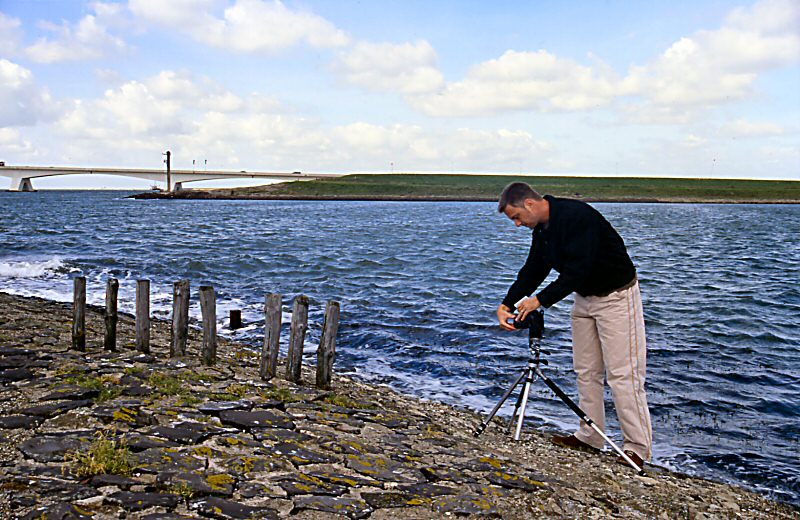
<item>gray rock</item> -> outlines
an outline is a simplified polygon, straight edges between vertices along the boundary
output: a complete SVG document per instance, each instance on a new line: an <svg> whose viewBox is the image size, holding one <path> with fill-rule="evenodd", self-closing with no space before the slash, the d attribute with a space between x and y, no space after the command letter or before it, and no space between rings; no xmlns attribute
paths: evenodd
<svg viewBox="0 0 800 520"><path fill-rule="evenodd" d="M0 370L0 382L14 382L32 379L34 375L32 371L26 368L11 368L13 369Z"/></svg>
<svg viewBox="0 0 800 520"><path fill-rule="evenodd" d="M13 356L17 356L25 358L35 357L36 354L32 350L13 347L2 346L4 347L0 347L0 356L7 357Z"/></svg>
<svg viewBox="0 0 800 520"><path fill-rule="evenodd" d="M194 517L190 517L174 513L152 513L141 517L141 520L190 520Z"/></svg>
<svg viewBox="0 0 800 520"><path fill-rule="evenodd" d="M487 480L491 483L504 487L514 489L519 489L527 491L539 491L547 488L547 484L545 482L525 476L508 473L500 471L496 471L486 475Z"/></svg>
<svg viewBox="0 0 800 520"><path fill-rule="evenodd" d="M246 400L238 400L236 401L212 401L201 404L196 408L201 412L211 415L219 415L219 413L224 411L239 410L249 411L253 408L254 404L252 401Z"/></svg>
<svg viewBox="0 0 800 520"><path fill-rule="evenodd" d="M364 477L324 471L315 471L308 474L312 476L334 484L347 486L350 487L362 487L369 486L378 487L381 485L379 481L373 479L365 478Z"/></svg>
<svg viewBox="0 0 800 520"><path fill-rule="evenodd" d="M258 519L277 520L279 517L275 510L265 507L257 507L241 504L233 501L221 499L216 497L208 497L197 501L193 501L190 507L202 515L223 520L252 519Z"/></svg>
<svg viewBox="0 0 800 520"><path fill-rule="evenodd" d="M382 481L388 482L411 483L424 482L425 478L420 472L410 465L397 462L387 458L375 455L364 454L360 455L347 455L347 466L357 472L372 478Z"/></svg>
<svg viewBox="0 0 800 520"><path fill-rule="evenodd" d="M29 429L37 426L42 420L41 418L37 417L22 415L13 415L7 416L0 417L0 429L15 429L22 428Z"/></svg>
<svg viewBox="0 0 800 520"><path fill-rule="evenodd" d="M164 493L119 491L107 497L107 501L112 504L118 505L129 511L139 511L147 509L151 507L164 507L170 509L176 508L180 500L177 495Z"/></svg>
<svg viewBox="0 0 800 520"><path fill-rule="evenodd" d="M286 460L268 455L255 455L251 456L241 455L227 458L222 461L221 466L234 475L243 477L249 474L254 474L279 471L289 471L294 470L294 466Z"/></svg>
<svg viewBox="0 0 800 520"><path fill-rule="evenodd" d="M132 486L141 484L142 482L131 478L120 475L103 474L92 477L89 483L93 487L98 488L108 486L115 486L123 490L127 490Z"/></svg>
<svg viewBox="0 0 800 520"><path fill-rule="evenodd" d="M280 412L268 410L259 410L247 411L231 410L220 412L219 417L223 424L250 431L267 428L280 428L294 430L296 427L289 417Z"/></svg>
<svg viewBox="0 0 800 520"><path fill-rule="evenodd" d="M0 357L0 370L3 370L13 368L21 368L29 366L31 358L27 356L14 355L8 356Z"/></svg>
<svg viewBox="0 0 800 520"><path fill-rule="evenodd" d="M139 434L134 432L126 435L123 438L126 446L128 446L132 451L137 452L143 451L152 448L173 448L180 445L177 443L166 439Z"/></svg>
<svg viewBox="0 0 800 520"><path fill-rule="evenodd" d="M191 427L175 425L175 427L163 426L157 426L149 430L148 434L168 439L181 444L198 444L216 432L212 429L205 430Z"/></svg>
<svg viewBox="0 0 800 520"><path fill-rule="evenodd" d="M233 448L240 449L247 447L248 448L259 448L263 447L263 443L254 440L255 435L244 434L240 433L233 434L223 434L214 438L214 443L227 449ZM289 431L287 430L274 430L277 431Z"/></svg>
<svg viewBox="0 0 800 520"><path fill-rule="evenodd" d="M137 397L148 396L153 392L152 388L151 388L140 383L135 383L127 386L123 389L122 394L126 396Z"/></svg>
<svg viewBox="0 0 800 520"><path fill-rule="evenodd" d="M279 442L284 441L303 443L313 439L312 437L304 433L298 431L279 428L275 428L273 429L268 429L254 430L252 434L254 439L258 441L275 441Z"/></svg>
<svg viewBox="0 0 800 520"><path fill-rule="evenodd" d="M151 448L139 453L134 454L135 470L151 473L158 473L166 471L179 472L183 472L202 471L206 469L206 461L197 457L191 452L172 449Z"/></svg>
<svg viewBox="0 0 800 520"><path fill-rule="evenodd" d="M21 443L19 447L20 451L27 457L31 458L39 462L52 462L56 461L63 462L64 456L67 452L74 451L91 443L90 438L83 438L68 436L38 436L29 439Z"/></svg>
<svg viewBox="0 0 800 520"><path fill-rule="evenodd" d="M32 479L30 487L35 490L38 496L45 496L54 503L63 502L67 503L92 497L97 496L98 492L95 488L83 485L57 478L39 478L37 479Z"/></svg>
<svg viewBox="0 0 800 520"><path fill-rule="evenodd" d="M209 495L214 493L214 489L206 480L206 476L202 474L185 472L177 473L167 471L157 474L157 482L163 487L167 489L173 489L177 488L190 490L195 495ZM222 493L229 496L232 493Z"/></svg>
<svg viewBox="0 0 800 520"><path fill-rule="evenodd" d="M263 499L266 498L285 498L285 492L277 488L270 487L266 484L259 482L242 482L239 487L238 492L239 496L244 499L255 498Z"/></svg>
<svg viewBox="0 0 800 520"><path fill-rule="evenodd" d="M373 509L364 500L346 497L302 497L296 498L294 503L295 507L294 511L312 510L348 516L350 518L357 519L366 518L372 513Z"/></svg>
<svg viewBox="0 0 800 520"><path fill-rule="evenodd" d="M136 426L145 426L153 424L155 421L151 414L142 410L140 401L134 401L129 403L123 402L114 402L109 404L97 405L92 410L92 415L107 423L121 423Z"/></svg>
<svg viewBox="0 0 800 520"><path fill-rule="evenodd" d="M52 400L77 400L94 399L100 394L99 390L81 387L76 385L63 385L58 387L57 387L50 393L42 397L41 400L45 401Z"/></svg>
<svg viewBox="0 0 800 520"><path fill-rule="evenodd" d="M330 495L339 496L344 494L348 491L346 487L328 483L316 477L306 474L300 473L279 478L279 485L289 496L302 495Z"/></svg>
<svg viewBox="0 0 800 520"><path fill-rule="evenodd" d="M276 445L272 448L273 452L286 458L292 462L296 466L307 464L330 463L339 461L336 457L320 452L310 450L298 444L289 442L284 442Z"/></svg>
<svg viewBox="0 0 800 520"><path fill-rule="evenodd" d="M410 501L414 500L416 497L404 493L391 491L389 492L361 492L360 495L363 500L371 507L375 509L381 509L407 507Z"/></svg>
<svg viewBox="0 0 800 520"><path fill-rule="evenodd" d="M437 499L433 502L433 508L438 512L447 514L486 516L498 516L498 510L494 503L484 497L477 495L464 494L464 495L445 496Z"/></svg>
<svg viewBox="0 0 800 520"><path fill-rule="evenodd" d="M429 481L447 481L461 484L462 483L473 483L477 481L475 479L454 468L446 468L431 466L421 468L421 471Z"/></svg>
<svg viewBox="0 0 800 520"><path fill-rule="evenodd" d="M26 515L21 517L21 520L91 520L93 515L82 510L71 504L65 504L60 504L35 508Z"/></svg>
<svg viewBox="0 0 800 520"><path fill-rule="evenodd" d="M441 485L426 483L418 484L403 485L399 486L399 489L404 492L412 495L429 498L436 496L457 494L458 490L451 487Z"/></svg>
<svg viewBox="0 0 800 520"><path fill-rule="evenodd" d="M46 418L50 418L68 411L83 407L91 406L93 402L92 400L84 399L85 400L66 401L35 406L22 409L20 413L27 415L32 415Z"/></svg>

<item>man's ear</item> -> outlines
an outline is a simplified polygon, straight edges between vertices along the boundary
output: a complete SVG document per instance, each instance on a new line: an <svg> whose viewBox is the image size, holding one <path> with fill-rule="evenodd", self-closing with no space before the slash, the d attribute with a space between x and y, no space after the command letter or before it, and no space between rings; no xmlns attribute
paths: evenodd
<svg viewBox="0 0 800 520"><path fill-rule="evenodd" d="M530 199L525 199L523 202L524 207L529 211L534 211L534 210L536 206L536 201L533 199L528 198Z"/></svg>

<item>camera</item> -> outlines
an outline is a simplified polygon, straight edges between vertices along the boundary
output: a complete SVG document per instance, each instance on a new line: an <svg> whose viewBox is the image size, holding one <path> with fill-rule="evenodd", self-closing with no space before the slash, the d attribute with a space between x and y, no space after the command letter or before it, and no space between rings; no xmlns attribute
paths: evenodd
<svg viewBox="0 0 800 520"><path fill-rule="evenodd" d="M512 324L516 330L520 330L529 329L529 334L531 338L541 338L544 330L544 314L542 310L537 310L528 314L528 315L525 319L520 321L515 318Z"/></svg>
<svg viewBox="0 0 800 520"><path fill-rule="evenodd" d="M513 327L518 330L522 330L530 328L533 314L534 313L530 313L525 319L521 321L517 320L517 316L516 314L512 323Z"/></svg>

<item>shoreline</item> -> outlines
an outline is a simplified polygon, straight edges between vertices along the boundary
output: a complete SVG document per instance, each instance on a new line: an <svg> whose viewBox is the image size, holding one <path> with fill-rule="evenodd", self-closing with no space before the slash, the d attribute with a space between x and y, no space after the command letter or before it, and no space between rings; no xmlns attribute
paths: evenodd
<svg viewBox="0 0 800 520"><path fill-rule="evenodd" d="M526 430L518 444L496 422L477 440L470 434L482 418L477 414L432 401L421 400L334 374L331 392L310 387L313 367L303 366L303 386L286 383L280 376L267 383L257 378L258 360L250 347L219 337L218 363L212 368L199 365L200 331L189 330L189 357L168 359L170 322L152 319L150 357L133 351L134 317L119 313L118 353L102 351L103 309L87 305L87 352L70 351L71 305L36 297L22 297L0 292L0 457L0 516L53 514L71 506L100 516L138 518L148 513L212 515L215 507L232 512L236 507L269 518L428 518L462 514L477 518L581 518L603 516L639 518L706 518L710 517L799 518L800 509L737 487L648 466L645 478L616 463L612 454L592 455L556 447L538 430ZM85 448L97 431L104 431L131 446L135 469L131 475L78 478L65 469L64 454ZM229 420L224 410L247 413L260 410L274 422L268 429ZM159 384L161 377L179 377L181 392ZM88 387L89 380L101 383L102 389Z"/></svg>
<svg viewBox="0 0 800 520"><path fill-rule="evenodd" d="M165 193L144 192L125 197L140 200L258 200L317 201L386 202L497 202L497 197L420 196L392 196L388 195L364 196L317 196L295 195L244 195L222 194L205 191L184 190L179 192ZM574 197L588 203L626 203L705 204L763 204L786 205L800 204L800 200L790 200L761 199L753 200L688 198L606 198Z"/></svg>

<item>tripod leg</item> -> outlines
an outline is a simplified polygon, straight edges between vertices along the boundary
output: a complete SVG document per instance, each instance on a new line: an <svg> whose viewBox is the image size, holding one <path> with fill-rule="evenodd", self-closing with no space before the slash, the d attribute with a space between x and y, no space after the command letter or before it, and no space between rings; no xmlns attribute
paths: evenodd
<svg viewBox="0 0 800 520"><path fill-rule="evenodd" d="M477 428L473 434L476 438L481 435L496 414L514 390L525 377L526 377L527 371L523 371L523 372L506 392L490 413L485 421Z"/></svg>
<svg viewBox="0 0 800 520"><path fill-rule="evenodd" d="M516 423L520 408L521 407L524 393L525 392L521 391L516 400L513 411L508 421L506 428L506 433L510 433L515 423Z"/></svg>
<svg viewBox="0 0 800 520"><path fill-rule="evenodd" d="M535 372L555 394L582 420L595 430L628 464L640 474L644 474L643 468L641 468L635 463L603 432L600 429L585 412L550 379L545 376L538 367Z"/></svg>
<svg viewBox="0 0 800 520"><path fill-rule="evenodd" d="M533 370L529 369L526 373L526 377L519 403L520 407L518 420L514 436L514 441L519 441L521 433L521 431L525 416L525 411L533 379Z"/></svg>

